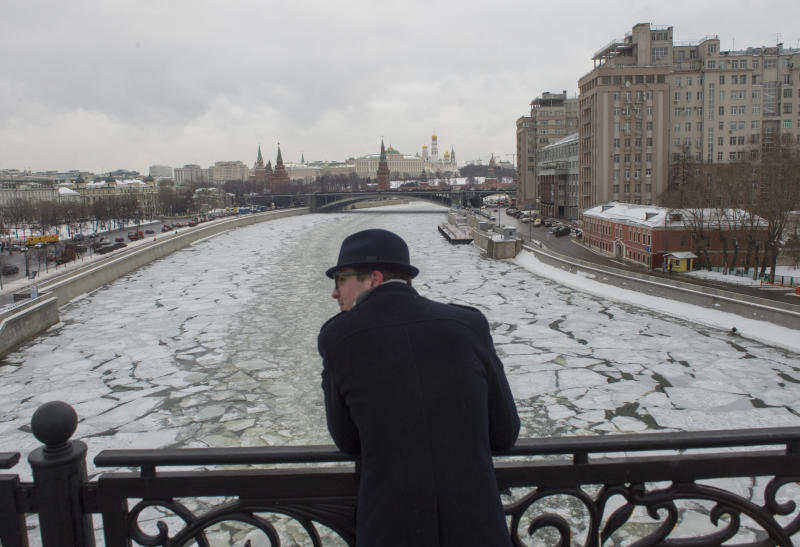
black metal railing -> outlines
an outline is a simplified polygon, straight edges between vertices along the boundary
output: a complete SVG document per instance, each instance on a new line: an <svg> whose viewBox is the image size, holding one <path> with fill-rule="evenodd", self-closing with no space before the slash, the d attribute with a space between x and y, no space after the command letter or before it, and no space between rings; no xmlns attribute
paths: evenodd
<svg viewBox="0 0 800 547"><path fill-rule="evenodd" d="M74 410L64 403L46 403L33 415L32 430L43 445L28 456L34 481L25 483L14 474L0 475L0 543L5 547L28 546L26 515L37 514L42 546L95 546L94 514L101 515L102 529L97 532L107 546L212 545L209 534L222 532L246 545L247 534L262 534L270 546L294 544L301 535L309 545L355 545L355 509L359 482L358 461L330 446L204 449L106 450L95 456L97 468L136 468L132 471L110 471L89 482L86 474L86 444L69 440L78 422ZM514 545L716 545L789 546L800 529L800 485L800 427L751 430L522 439L512 449L496 455L495 468ZM0 453L0 468L11 469L18 463L18 453Z"/></svg>

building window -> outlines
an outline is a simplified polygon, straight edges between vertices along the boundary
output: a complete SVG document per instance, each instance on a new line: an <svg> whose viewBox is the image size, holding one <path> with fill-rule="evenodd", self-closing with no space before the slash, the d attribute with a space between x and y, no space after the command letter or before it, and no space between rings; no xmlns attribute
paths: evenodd
<svg viewBox="0 0 800 547"><path fill-rule="evenodd" d="M724 74L720 74L719 79L719 83L721 84L725 84L725 76Z"/></svg>
<svg viewBox="0 0 800 547"><path fill-rule="evenodd" d="M718 152L717 155L717 159L718 161L722 161L724 158L723 152Z"/></svg>
<svg viewBox="0 0 800 547"><path fill-rule="evenodd" d="M784 114L788 114L792 113L792 103L783 103L783 112Z"/></svg>
<svg viewBox="0 0 800 547"><path fill-rule="evenodd" d="M668 53L668 48L664 47L655 47L651 49L651 62L655 62L666 57Z"/></svg>
<svg viewBox="0 0 800 547"><path fill-rule="evenodd" d="M719 106L718 109L718 113L720 116L724 116L725 107L723 106Z"/></svg>

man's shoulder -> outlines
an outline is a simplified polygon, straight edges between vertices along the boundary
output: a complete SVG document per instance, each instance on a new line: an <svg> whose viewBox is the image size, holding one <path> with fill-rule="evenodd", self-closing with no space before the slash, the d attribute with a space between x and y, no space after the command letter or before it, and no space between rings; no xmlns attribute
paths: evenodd
<svg viewBox="0 0 800 547"><path fill-rule="evenodd" d="M453 303L449 303L446 305L450 306L464 310L467 310L482 315L482 312L476 308L470 306L459 304Z"/></svg>

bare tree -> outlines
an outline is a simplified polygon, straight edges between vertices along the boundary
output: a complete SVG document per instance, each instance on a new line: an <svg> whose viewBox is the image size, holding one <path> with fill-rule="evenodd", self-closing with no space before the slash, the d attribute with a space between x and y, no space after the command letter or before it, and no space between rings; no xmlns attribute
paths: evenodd
<svg viewBox="0 0 800 547"><path fill-rule="evenodd" d="M787 224L789 213L800 205L800 148L796 146L779 145L765 155L755 171L754 204L755 212L767 222L767 237L765 242L764 259L762 263L762 276L765 272L766 266L770 267L769 281L774 282L776 265L784 230Z"/></svg>

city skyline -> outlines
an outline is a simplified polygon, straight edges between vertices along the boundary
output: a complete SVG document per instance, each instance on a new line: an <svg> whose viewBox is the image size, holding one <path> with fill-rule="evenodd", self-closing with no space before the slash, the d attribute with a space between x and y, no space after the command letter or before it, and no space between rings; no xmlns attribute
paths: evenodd
<svg viewBox="0 0 800 547"><path fill-rule="evenodd" d="M514 122L544 90L577 96L577 80L591 70L594 51L640 21L675 27L675 42L696 41L709 34L719 35L721 50L782 43L788 48L800 45L800 31L790 25L800 14L800 6L771 3L760 5L756 14L742 2L727 2L628 5L584 3L566 13L557 5L525 6L507 2L491 5L466 2L455 5L415 2L382 6L357 2L342 7L317 2L300 6L252 6L243 2L218 5L177 2L142 7L86 1L64 5L52 1L24 2L13 0L0 10L0 50L6 53L0 93L0 168L38 171L75 169L98 172L122 168L146 173L149 165L213 165L215 161L240 160L251 166L260 143L266 159L274 155L279 140L286 161L342 160L376 152L382 140L407 155L419 152L435 130L443 151L455 147L460 163L488 159L491 152L504 161L512 160L516 151Z"/></svg>

